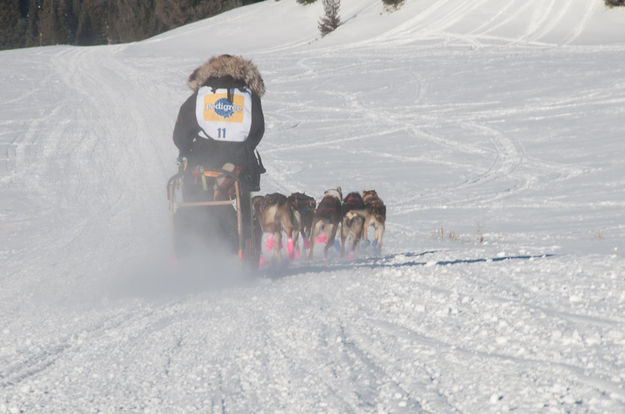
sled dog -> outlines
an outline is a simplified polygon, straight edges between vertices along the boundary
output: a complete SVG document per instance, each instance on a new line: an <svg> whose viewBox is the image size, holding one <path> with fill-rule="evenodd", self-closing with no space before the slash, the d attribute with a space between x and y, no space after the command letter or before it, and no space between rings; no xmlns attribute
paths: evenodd
<svg viewBox="0 0 625 414"><path fill-rule="evenodd" d="M366 210L366 214L363 229L363 238L368 244L368 230L370 226L374 226L374 238L372 245L378 249L382 249L382 241L385 230L386 210L386 206L380 198L375 190L363 190L363 194L362 196Z"/></svg>
<svg viewBox="0 0 625 414"><path fill-rule="evenodd" d="M310 248L310 239L313 217L316 206L316 201L313 197L309 196L304 193L297 192L291 194L288 198L288 200L293 212L294 224L295 228L293 236L293 242L297 252L299 252L298 241L299 234L302 237L304 249L305 250Z"/></svg>
<svg viewBox="0 0 625 414"><path fill-rule="evenodd" d="M341 256L345 256L346 246L346 242L350 240L350 245L347 253L352 257L362 237L366 213L366 208L363 200L361 196L358 192L351 192L344 198L342 206L341 241Z"/></svg>
<svg viewBox="0 0 625 414"><path fill-rule="evenodd" d="M291 207L286 196L279 193L272 193L264 196L257 196L253 197L252 202L257 219L263 233L270 233L266 246L267 250L273 250L273 256L275 260L280 260L280 252L282 245L282 232L284 231L287 236L287 248L290 258L292 258L293 252L293 245L292 236L295 229L292 211Z"/></svg>
<svg viewBox="0 0 625 414"><path fill-rule="evenodd" d="M333 245L339 224L342 218L342 208L341 204L342 198L342 192L340 187L325 191L323 198L319 203L314 213L311 227L312 229L310 242L311 246L309 256L311 259L313 256L314 246L317 241L321 242L325 241L326 245L324 249L324 258L326 258L329 247ZM325 240L323 239L325 235Z"/></svg>

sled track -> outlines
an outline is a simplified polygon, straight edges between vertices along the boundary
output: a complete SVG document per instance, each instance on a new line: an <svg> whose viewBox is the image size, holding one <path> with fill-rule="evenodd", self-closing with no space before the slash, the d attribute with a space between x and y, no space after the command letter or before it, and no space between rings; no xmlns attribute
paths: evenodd
<svg viewBox="0 0 625 414"><path fill-rule="evenodd" d="M405 43L424 41L441 41L447 43L467 44L473 47L482 47L489 44L507 45L530 44L571 44L584 32L590 19L601 5L600 2L586 2L579 12L579 0L568 0L564 2L553 0L534 0L522 2L497 2L490 0L482 0L471 2L464 2L456 0L447 0L428 4L412 18L398 25L385 33L365 42L360 45L372 44ZM491 10L485 17L480 16L485 9ZM567 26L567 19L576 23L572 26Z"/></svg>

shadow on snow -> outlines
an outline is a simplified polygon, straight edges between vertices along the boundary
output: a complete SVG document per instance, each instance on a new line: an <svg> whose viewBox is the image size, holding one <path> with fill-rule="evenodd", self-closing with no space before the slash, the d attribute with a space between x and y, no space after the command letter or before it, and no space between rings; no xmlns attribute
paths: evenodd
<svg viewBox="0 0 625 414"><path fill-rule="evenodd" d="M530 260L554 257L554 254L531 255L512 255L490 258L459 259L449 260L441 260L436 262L420 260L416 259L438 252L435 250L419 252L406 252L389 254L382 256L370 256L358 258L348 261L338 261L340 260L316 263L305 263L297 264L289 263L282 266L270 266L266 269L262 269L261 273L270 278L278 278L292 276L307 273L321 273L338 271L360 269L374 269L397 268L425 266L445 266L494 262L492 263L515 260Z"/></svg>

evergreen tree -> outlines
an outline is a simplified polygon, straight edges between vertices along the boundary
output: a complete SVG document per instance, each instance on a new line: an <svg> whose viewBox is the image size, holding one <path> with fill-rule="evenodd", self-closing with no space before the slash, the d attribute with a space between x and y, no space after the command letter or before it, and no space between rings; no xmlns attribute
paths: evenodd
<svg viewBox="0 0 625 414"><path fill-rule="evenodd" d="M81 4L76 31L73 43L81 45L89 45L104 44L108 42L109 12L109 2L105 0L86 0Z"/></svg>
<svg viewBox="0 0 625 414"><path fill-rule="evenodd" d="M67 13L66 0L41 0L38 18L38 24L41 44L46 45L71 43L70 31L67 26L68 22L65 16Z"/></svg>
<svg viewBox="0 0 625 414"><path fill-rule="evenodd" d="M390 6L395 8L399 8L399 6L405 1L403 0L382 0L382 1L386 6Z"/></svg>
<svg viewBox="0 0 625 414"><path fill-rule="evenodd" d="M28 7L27 20L25 38L25 46L37 46L41 44L41 37L39 27L39 11L41 7L41 0L30 0Z"/></svg>
<svg viewBox="0 0 625 414"><path fill-rule="evenodd" d="M58 32L61 39L60 43L67 44L72 44L75 40L76 18L74 14L71 0L58 0L58 5L56 9L56 19L60 26Z"/></svg>
<svg viewBox="0 0 625 414"><path fill-rule="evenodd" d="M0 0L0 49L4 49L14 47L20 47L25 45L24 36L26 29L26 20L22 16L19 2L16 0Z"/></svg>
<svg viewBox="0 0 625 414"><path fill-rule="evenodd" d="M338 14L340 6L340 0L323 0L323 3L325 14L319 22L318 27L323 37L324 36L333 31L341 24L340 18Z"/></svg>
<svg viewBox="0 0 625 414"><path fill-rule="evenodd" d="M55 44L68 44L89 45L137 41L194 21L212 16L243 5L253 3L259 0L78 0L0 0L0 49Z"/></svg>

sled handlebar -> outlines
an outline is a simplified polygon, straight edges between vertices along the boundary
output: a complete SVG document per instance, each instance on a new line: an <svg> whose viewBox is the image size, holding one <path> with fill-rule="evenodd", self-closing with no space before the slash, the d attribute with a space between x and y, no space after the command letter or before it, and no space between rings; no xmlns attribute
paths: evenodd
<svg viewBox="0 0 625 414"><path fill-rule="evenodd" d="M201 172L191 172L192 176L197 177L206 176L204 177L214 178L227 177L232 179L239 183L240 183L240 177L228 171L224 170L208 170ZM183 173L180 170L179 172L170 177L167 183L167 188L166 186L167 194L167 199L170 200L170 189L174 184L175 180L182 178Z"/></svg>

